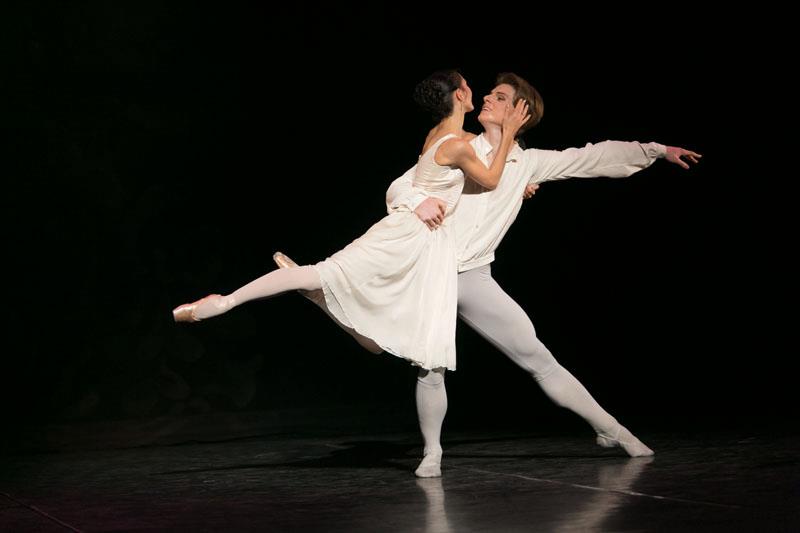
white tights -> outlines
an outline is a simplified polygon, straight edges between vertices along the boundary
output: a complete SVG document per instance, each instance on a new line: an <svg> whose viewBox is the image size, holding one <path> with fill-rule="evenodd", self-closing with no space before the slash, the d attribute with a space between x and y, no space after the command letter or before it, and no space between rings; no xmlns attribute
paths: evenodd
<svg viewBox="0 0 800 533"><path fill-rule="evenodd" d="M315 268L311 265L274 270L256 279L233 292L220 298L211 298L199 304L195 312L195 316L200 319L206 319L224 313L237 306L249 301L271 297L295 289L310 291L321 289L321 280Z"/></svg>
<svg viewBox="0 0 800 533"><path fill-rule="evenodd" d="M598 443L604 446L621 446L632 456L651 455L652 451L639 441L598 404L581 383L555 360L552 354L537 337L534 327L524 310L509 296L501 288L491 276L490 264L459 274L458 283L458 310L460 318L531 375L553 402L576 413L589 423L598 435ZM425 454L437 454L441 457L440 433L447 405L447 400L443 374L421 370L418 377L416 395L420 426L425 445Z"/></svg>
<svg viewBox="0 0 800 533"><path fill-rule="evenodd" d="M458 285L458 313L463 320L532 376L551 400L558 405L571 410L586 420L598 434L598 443L605 446L620 445L632 455L653 453L599 405L580 382L557 362L551 353L537 337L532 323L522 308L508 296L491 276L490 264L459 274ZM201 319L221 314L248 301L266 298L292 290L307 291L306 296L327 312L324 300L320 295L321 281L316 270L312 265L273 270L228 295L209 299L199 305L194 314ZM425 444L425 457L417 475L436 475L442 452L440 441L441 428L447 409L447 401L443 369L421 370L417 380L416 399L420 426ZM356 338L362 346L375 353L381 351L376 345L349 328L344 328Z"/></svg>
<svg viewBox="0 0 800 533"><path fill-rule="evenodd" d="M419 423L425 444L423 460L415 472L418 477L437 477L441 475L440 467L442 454L442 448L440 442L441 429L447 409L447 397L444 382L444 369L438 368L433 370L421 369L417 378L416 393L416 401Z"/></svg>

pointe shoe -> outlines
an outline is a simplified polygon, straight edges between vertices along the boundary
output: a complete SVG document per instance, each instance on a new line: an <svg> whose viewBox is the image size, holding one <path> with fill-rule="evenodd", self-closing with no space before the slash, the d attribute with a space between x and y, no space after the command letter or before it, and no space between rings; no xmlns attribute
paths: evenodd
<svg viewBox="0 0 800 533"><path fill-rule="evenodd" d="M432 453L424 456L423 460L415 471L416 478L430 478L441 477L441 461L442 455Z"/></svg>
<svg viewBox="0 0 800 533"><path fill-rule="evenodd" d="M221 298L221 295L217 294L211 294L201 299L189 304L184 304L177 307L172 311L174 320L176 322L198 322L203 319L197 317L196 312L198 306L209 299L215 298Z"/></svg>
<svg viewBox="0 0 800 533"><path fill-rule="evenodd" d="M648 447L637 438L627 429L620 425L616 432L616 436L612 436L602 433L598 433L596 441L598 445L607 448L622 447L629 456L634 457L645 457L654 455L654 451Z"/></svg>
<svg viewBox="0 0 800 533"><path fill-rule="evenodd" d="M281 252L279 250L273 254L273 259L277 265L281 268L285 268L298 267L297 263Z"/></svg>
<svg viewBox="0 0 800 533"><path fill-rule="evenodd" d="M273 254L273 259L280 268L291 268L299 266L293 260L281 252L278 251ZM318 305L323 305L324 301L324 297L322 289L319 289L311 291L298 289L298 292L302 295Z"/></svg>

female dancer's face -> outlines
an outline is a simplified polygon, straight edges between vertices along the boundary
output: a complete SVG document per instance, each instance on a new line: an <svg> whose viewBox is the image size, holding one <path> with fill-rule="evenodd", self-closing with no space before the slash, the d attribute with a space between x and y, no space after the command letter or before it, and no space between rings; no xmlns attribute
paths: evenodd
<svg viewBox="0 0 800 533"><path fill-rule="evenodd" d="M474 110L474 106L472 100L472 91L465 80L462 76L460 88L456 90L459 92L458 98L459 97L464 106L464 112L470 112Z"/></svg>
<svg viewBox="0 0 800 533"><path fill-rule="evenodd" d="M513 105L513 100L515 91L513 87L507 84L500 84L493 89L489 95L484 96L483 100L484 102L479 115L478 119L481 123L502 124L504 116L507 106Z"/></svg>

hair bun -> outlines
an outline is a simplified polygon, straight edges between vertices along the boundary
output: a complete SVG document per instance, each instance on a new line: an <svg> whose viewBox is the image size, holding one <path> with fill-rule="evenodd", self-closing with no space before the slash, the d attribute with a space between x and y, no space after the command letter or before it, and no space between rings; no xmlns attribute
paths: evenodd
<svg viewBox="0 0 800 533"><path fill-rule="evenodd" d="M438 81L428 78L418 83L415 88L413 97L415 102L421 107L427 111L432 112L440 108L447 95L444 90L444 88Z"/></svg>
<svg viewBox="0 0 800 533"><path fill-rule="evenodd" d="M416 85L413 96L415 102L432 116L434 122L438 122L452 114L453 110L452 93L460 87L463 79L461 75L455 70L443 70L435 72Z"/></svg>

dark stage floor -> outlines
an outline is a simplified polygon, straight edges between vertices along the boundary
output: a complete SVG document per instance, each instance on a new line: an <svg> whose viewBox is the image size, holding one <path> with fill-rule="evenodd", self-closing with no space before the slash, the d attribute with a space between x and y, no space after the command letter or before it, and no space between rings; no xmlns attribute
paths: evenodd
<svg viewBox="0 0 800 533"><path fill-rule="evenodd" d="M453 531L800 531L798 437L777 436L641 434L641 438L657 451L654 459L628 459L615 450L600 449L587 437L507 434L450 433L445 443L444 478L419 480L412 476L420 451L417 434L266 436L228 441L94 451L13 454L5 458L0 483L0 531Z"/></svg>

